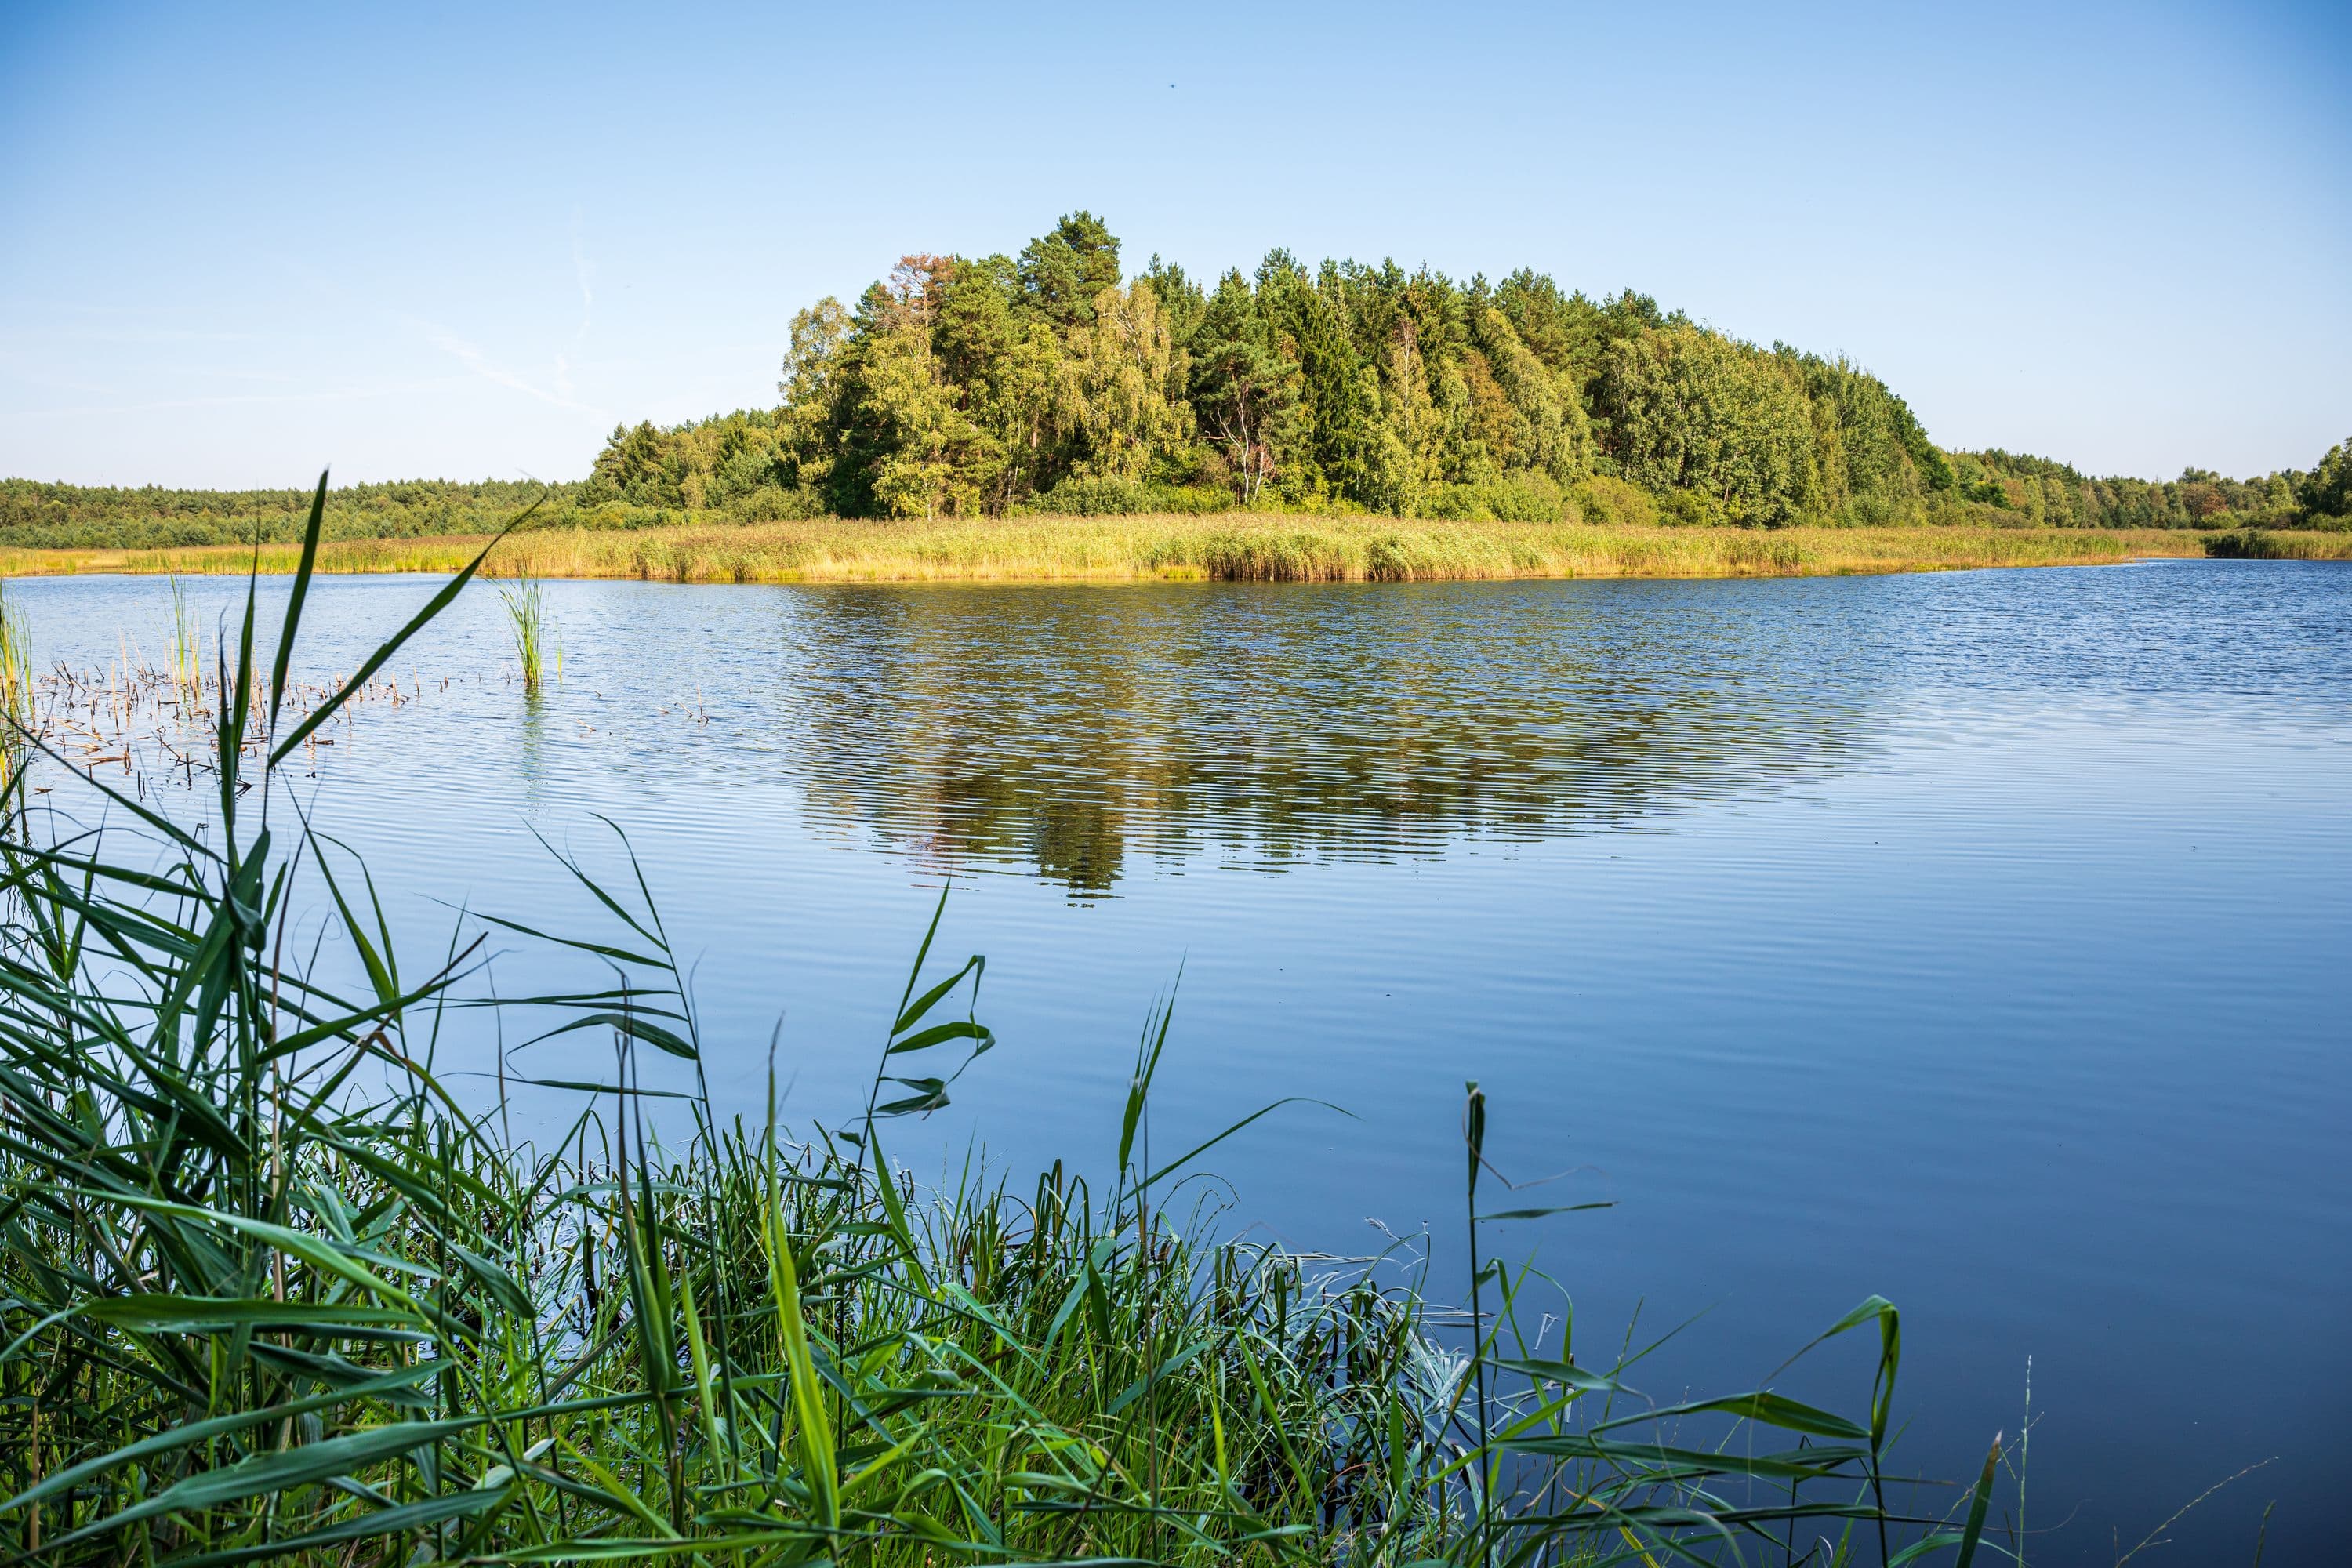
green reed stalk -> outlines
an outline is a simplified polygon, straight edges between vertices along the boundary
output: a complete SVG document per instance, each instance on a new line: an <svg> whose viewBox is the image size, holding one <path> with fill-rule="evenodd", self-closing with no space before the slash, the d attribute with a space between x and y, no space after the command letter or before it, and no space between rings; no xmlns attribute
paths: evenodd
<svg viewBox="0 0 2352 1568"><path fill-rule="evenodd" d="M176 574L170 579L173 622L169 650L172 678L175 686L183 692L193 696L201 686L201 632L194 607L189 602Z"/></svg>
<svg viewBox="0 0 2352 1568"><path fill-rule="evenodd" d="M536 578L521 577L499 587L500 595L509 615L526 693L536 696L541 689L543 640L546 626L541 584Z"/></svg>
<svg viewBox="0 0 2352 1568"><path fill-rule="evenodd" d="M0 812L11 811L19 798L25 763L29 759L33 694L28 637L21 606L0 583Z"/></svg>
<svg viewBox="0 0 2352 1568"><path fill-rule="evenodd" d="M1463 1129L1466 1153L1465 1205L1465 1240L1468 1252L1471 1325L1474 1346L1472 1366L1475 1396L1475 1426L1480 1452L1491 1453L1490 1407L1486 1375L1489 1347L1482 1299L1482 1264L1478 1241L1477 1184L1484 1156L1486 1097L1475 1079L1466 1083ZM1481 1568L1492 1568L1492 1540L1483 1538L1480 1543ZM1482 1468L1478 1480L1482 1497L1492 1490L1494 1479L1492 1468Z"/></svg>

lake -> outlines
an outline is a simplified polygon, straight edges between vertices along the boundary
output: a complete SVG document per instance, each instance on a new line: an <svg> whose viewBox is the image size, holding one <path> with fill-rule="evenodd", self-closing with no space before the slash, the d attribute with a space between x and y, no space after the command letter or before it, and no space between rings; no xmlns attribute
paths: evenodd
<svg viewBox="0 0 2352 1568"><path fill-rule="evenodd" d="M563 672L535 702L523 698L496 595L477 586L395 663L411 701L364 705L299 792L319 826L359 850L427 968L462 904L529 921L590 927L596 912L533 831L602 875L626 872L604 816L625 826L694 979L719 1110L760 1116L773 1037L788 1119L851 1114L943 879L952 882L940 944L989 955L980 1012L1002 1042L956 1086L954 1107L889 1142L927 1179L980 1157L1022 1182L1040 1160L1107 1164L1139 1028L1172 986L1176 1019L1150 1134L1168 1152L1285 1096L1289 1104L1213 1151L1208 1222L1338 1254L1429 1248L1441 1291L1463 1292L1460 1111L1465 1079L1490 1094L1489 1155L1513 1179L1559 1176L1530 1202L1614 1205L1502 1230L1496 1243L1559 1279L1588 1362L1681 1329L1632 1380L1658 1399L1748 1386L1873 1290L1905 1309L1906 1465L1958 1478L2032 1407L2031 1562L2108 1563L2186 1502L2262 1460L2166 1531L2174 1560L2248 1559L2270 1501L2269 1562L2317 1561L2337 1548L2352 1355L2352 568L2301 563L2190 563L1876 578L1340 586L764 588L561 582L544 587ZM171 602L161 580L93 577L11 583L41 655L94 668L133 639L160 659ZM334 674L424 601L429 578L327 578L315 586L301 667ZM1784 1384L1853 1409L1867 1399L1869 1346L1818 1350ZM515 1070L575 1077L608 1054L574 1037L524 1052ZM494 971L509 994L542 982L519 939ZM208 626L244 586L189 583ZM488 1074L489 1043L457 1039L444 1061ZM203 794L171 785L164 805L197 815Z"/></svg>

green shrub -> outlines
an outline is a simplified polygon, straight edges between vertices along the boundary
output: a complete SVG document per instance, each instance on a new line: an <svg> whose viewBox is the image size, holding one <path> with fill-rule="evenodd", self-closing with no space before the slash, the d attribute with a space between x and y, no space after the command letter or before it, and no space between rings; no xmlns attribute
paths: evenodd
<svg viewBox="0 0 2352 1568"><path fill-rule="evenodd" d="M1161 514L1206 515L1235 510L1233 496L1220 486L1176 485L1116 479L1067 478L1043 495L1031 511L1037 515L1097 516Z"/></svg>
<svg viewBox="0 0 2352 1568"><path fill-rule="evenodd" d="M1730 521L1719 501L1713 497L1693 489L1676 489L1667 494L1660 504L1657 520L1662 524L1672 526L1700 527L1722 526Z"/></svg>
<svg viewBox="0 0 2352 1568"><path fill-rule="evenodd" d="M1659 521L1655 497L1621 478L1597 474L1577 484L1570 498L1584 524L1605 527L1652 526Z"/></svg>
<svg viewBox="0 0 2352 1568"><path fill-rule="evenodd" d="M1541 471L1530 471L1484 483L1442 483L1426 488L1413 509L1414 516L1434 520L1465 521L1557 522L1570 518L1573 505L1556 480Z"/></svg>
<svg viewBox="0 0 2352 1568"><path fill-rule="evenodd" d="M788 489L773 484L763 484L728 504L726 511L732 520L748 522L814 520L829 514L823 497L814 489L803 487Z"/></svg>

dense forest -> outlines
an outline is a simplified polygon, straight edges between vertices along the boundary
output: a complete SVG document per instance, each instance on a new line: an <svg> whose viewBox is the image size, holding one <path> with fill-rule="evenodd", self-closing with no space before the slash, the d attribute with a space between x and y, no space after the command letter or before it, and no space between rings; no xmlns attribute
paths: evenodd
<svg viewBox="0 0 2352 1568"><path fill-rule="evenodd" d="M776 405L669 426L617 427L584 480L551 488L550 520L622 528L677 521L1232 510L1360 511L1432 519L1626 521L1757 526L1965 522L2055 527L2352 526L2352 442L2330 450L2314 469L2240 481L2193 468L2173 480L2090 478L2049 458L1938 449L1900 396L1853 363L1730 338L1631 290L1595 300L1529 269L1462 283L1430 269L1328 260L1312 269L1284 250L1209 283L1156 258L1131 278L1104 222L1078 211L1011 257L908 255L849 306L827 297L794 317ZM307 498L298 493L98 489L0 480L0 542L26 545L195 543L286 535ZM541 492L536 485L421 481L356 486L334 492L332 536L479 532Z"/></svg>
<svg viewBox="0 0 2352 1568"><path fill-rule="evenodd" d="M1597 477L1628 481L1680 521L1778 524L1810 517L1885 521L1921 515L1924 498L1953 489L1954 473L1900 399L1859 368L1781 348L1763 352L1707 331L1631 291L1596 301L1524 268L1497 284L1340 261L1310 269L1284 250L1208 285L1158 259L1123 283L1118 243L1098 218L1081 211L1011 257L908 256L850 307L824 299L795 317L777 406L664 431L646 425L617 432L597 463L590 491L635 501L882 516L1224 510L1238 506L1458 518L1552 519L1620 490L1586 485Z"/></svg>
<svg viewBox="0 0 2352 1568"><path fill-rule="evenodd" d="M2000 452L1948 453L1936 447L1901 397L1862 368L1777 343L1768 350L1714 331L1631 290L1596 300L1525 268L1497 282L1328 259L1311 270L1285 250L1210 285L1158 258L1123 283L1118 242L1097 217L1079 211L1012 257L908 256L849 307L829 297L795 317L777 405L666 429L645 424L614 431L583 496L656 507L742 507L756 515L931 516L1281 508L1443 518L1543 519L1654 510L1665 521L1748 524L2003 521L2048 526L2225 526L2346 514L2346 448L2329 455L2333 482L2291 472L2242 483L2192 468L2178 480L2092 479L2060 463Z"/></svg>

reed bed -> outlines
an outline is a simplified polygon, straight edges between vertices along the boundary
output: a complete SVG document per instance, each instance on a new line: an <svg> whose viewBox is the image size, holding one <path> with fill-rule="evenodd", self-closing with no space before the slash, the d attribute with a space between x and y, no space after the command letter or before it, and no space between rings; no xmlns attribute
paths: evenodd
<svg viewBox="0 0 2352 1568"><path fill-rule="evenodd" d="M91 832L16 792L0 841L0 1521L21 1563L365 1565L499 1563L1311 1564L1957 1562L1968 1565L1985 1534L2000 1445L1968 1486L1926 1494L1889 1472L1901 1320L1875 1296L1826 1330L1862 1405L1849 1417L1766 1388L1658 1406L1637 1393L1638 1358L1582 1355L1532 1272L1477 1261L1495 1233L1559 1211L1491 1206L1485 1097L1472 1086L1463 1108L1467 1314L1442 1313L1426 1257L1336 1261L1219 1239L1176 1201L1197 1161L1262 1111L1171 1161L1150 1153L1150 1093L1172 1024L1162 1006L1139 1038L1113 1159L1093 1181L1060 1164L1019 1187L977 1177L928 1191L898 1175L881 1147L898 1119L933 1111L993 1041L979 1016L982 960L940 961L936 914L894 1008L866 1104L829 1126L720 1117L702 1084L705 1041L642 869L608 887L567 859L593 921L571 931L485 917L504 941L604 966L596 990L499 998L481 983L479 932L418 969L357 866L289 812L276 781L338 709L289 707L307 571L298 574L273 669L257 670L250 596L237 660L212 693L216 813L201 834L92 778L117 826ZM483 1008L610 1065L536 1082L580 1100L579 1121L542 1144L508 1136L504 1103L463 1097L437 1065L446 1035ZM285 937L303 887L320 889L356 978L341 988L291 959ZM335 691L354 693L484 565L482 552Z"/></svg>
<svg viewBox="0 0 2352 1568"><path fill-rule="evenodd" d="M2010 530L1956 527L1749 530L1622 525L1407 521L1393 519L1241 514L887 522L835 521L618 530L551 529L516 532L497 544L489 568L502 575L541 578L623 578L684 583L813 583L1170 580L1390 581L1640 576L1679 577L1845 574L2003 566L2093 564L2151 556L2197 556L2204 536L2175 531ZM301 563L300 547L287 544L136 551L0 551L0 572L229 572L294 573ZM444 574L460 570L488 542L475 537L329 542L317 549L317 571Z"/></svg>
<svg viewBox="0 0 2352 1568"><path fill-rule="evenodd" d="M2352 531L2294 531L2245 529L2206 536L2206 554L2216 558L2328 561L2352 561Z"/></svg>

